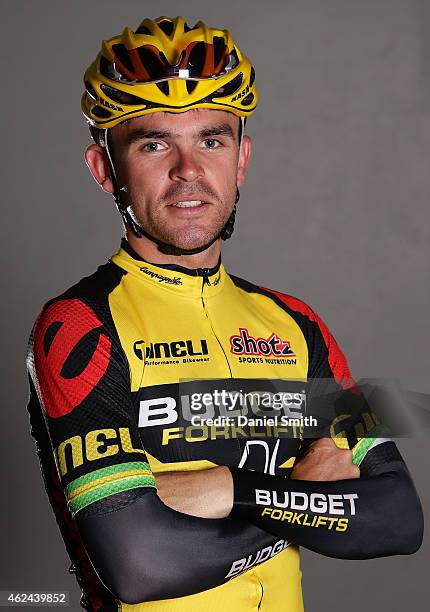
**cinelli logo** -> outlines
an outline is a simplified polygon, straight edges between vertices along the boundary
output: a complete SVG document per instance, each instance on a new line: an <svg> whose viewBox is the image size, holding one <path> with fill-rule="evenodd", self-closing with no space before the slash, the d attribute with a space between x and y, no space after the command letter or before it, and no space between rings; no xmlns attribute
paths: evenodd
<svg viewBox="0 0 430 612"><path fill-rule="evenodd" d="M200 346L196 349L191 339L186 340L179 340L171 342L163 342L149 343L144 346L145 342L144 340L135 341L133 348L135 354L141 361L145 355L145 359L176 358L190 356L195 356L208 355L208 349L206 339L200 339Z"/></svg>
<svg viewBox="0 0 430 612"><path fill-rule="evenodd" d="M230 352L236 355L259 355L268 356L272 355L277 356L296 356L291 347L290 341L281 339L274 331L267 339L263 338L255 338L251 336L246 328L239 328L240 334L230 336Z"/></svg>
<svg viewBox="0 0 430 612"><path fill-rule="evenodd" d="M167 284L182 285L182 279L179 277L169 277L155 272L144 266L140 267L140 271L161 283L163 282Z"/></svg>
<svg viewBox="0 0 430 612"><path fill-rule="evenodd" d="M95 461L110 456L115 455L121 451L128 453L136 453L145 454L144 450L134 447L132 442L129 428L120 428L118 430L111 428L101 429L90 431L84 436L76 435L63 441L55 450L55 455L61 476L63 476L71 470L83 465L84 461Z"/></svg>

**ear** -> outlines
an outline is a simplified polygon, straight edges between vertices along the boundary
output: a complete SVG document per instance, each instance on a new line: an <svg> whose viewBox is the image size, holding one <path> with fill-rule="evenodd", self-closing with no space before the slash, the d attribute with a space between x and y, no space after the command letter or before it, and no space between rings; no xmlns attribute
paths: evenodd
<svg viewBox="0 0 430 612"><path fill-rule="evenodd" d="M85 158L86 164L95 180L106 193L113 193L113 185L110 176L110 172L109 165L105 150L99 144L92 144L85 150Z"/></svg>
<svg viewBox="0 0 430 612"><path fill-rule="evenodd" d="M244 135L243 138L242 145L238 167L237 174L237 187L239 187L243 184L245 180L245 176L247 169L251 156L251 139L248 135Z"/></svg>

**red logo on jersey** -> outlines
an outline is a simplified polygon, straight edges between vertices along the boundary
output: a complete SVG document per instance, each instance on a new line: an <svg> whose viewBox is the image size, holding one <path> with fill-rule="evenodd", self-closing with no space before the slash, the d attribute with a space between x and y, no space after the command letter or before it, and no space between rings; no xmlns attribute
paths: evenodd
<svg viewBox="0 0 430 612"><path fill-rule="evenodd" d="M88 333L101 327L102 324L92 309L79 300L61 300L49 306L36 326L34 344L36 371L44 406L49 416L55 418L68 414L85 399L97 384L107 369L109 363L111 343L107 335L100 331L96 348L89 354L83 344L80 351L78 344ZM73 364L68 364L79 372L73 376L65 376L63 369L69 357L75 351Z"/></svg>
<svg viewBox="0 0 430 612"><path fill-rule="evenodd" d="M233 354L240 355L287 356L295 356L294 352L291 348L289 341L283 340L273 332L267 339L261 338L255 338L251 336L246 328L240 328L240 335L234 335L230 337L230 350Z"/></svg>

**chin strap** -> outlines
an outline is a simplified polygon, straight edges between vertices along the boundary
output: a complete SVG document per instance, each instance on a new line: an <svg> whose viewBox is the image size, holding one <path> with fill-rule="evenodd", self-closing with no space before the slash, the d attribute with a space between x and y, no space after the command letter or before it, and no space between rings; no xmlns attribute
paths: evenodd
<svg viewBox="0 0 430 612"><path fill-rule="evenodd" d="M133 232L137 238L145 237L157 244L159 249L162 253L176 256L200 253L208 248L218 239L226 240L230 238L233 233L237 207L236 206L240 198L240 193L237 187L235 202L231 215L219 234L214 237L210 242L202 246L191 249L184 249L160 240L149 233L137 223L133 216L130 205L125 202L122 195L127 192L127 185L119 187L116 173L109 145L109 130L105 129L100 140L101 146L105 148L109 162L110 176L113 186L113 196L118 210L122 217L124 224L128 226ZM239 165L243 139L244 118L240 116L239 135L239 150L238 163Z"/></svg>

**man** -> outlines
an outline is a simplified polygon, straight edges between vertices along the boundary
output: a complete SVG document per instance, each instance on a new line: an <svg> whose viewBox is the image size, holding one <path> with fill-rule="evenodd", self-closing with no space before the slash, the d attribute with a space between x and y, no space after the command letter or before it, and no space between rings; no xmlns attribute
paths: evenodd
<svg viewBox="0 0 430 612"><path fill-rule="evenodd" d="M114 196L126 232L119 250L106 264L45 305L33 328L28 359L31 391L29 409L46 488L84 596L81 604L89 610L151 610L296 611L302 609L298 545L338 558L362 558L415 552L423 535L420 503L405 465L393 442L377 436L375 421L361 410L354 418L339 414L345 434L305 441L301 428L267 421L261 426L241 417L295 414L304 417L307 393L315 397L322 380L329 379L348 407L362 396L351 380L346 360L329 331L313 310L301 301L228 275L220 262L221 240L231 237L237 203L251 153L251 139L243 134L244 120L256 109L255 71L226 31L208 28L202 21L191 27L181 18L160 17L103 43L101 52L86 73L82 106L96 143L87 148L86 161L98 185ZM255 404L263 394L272 399L264 409ZM275 406L277 396L288 399Z"/></svg>

